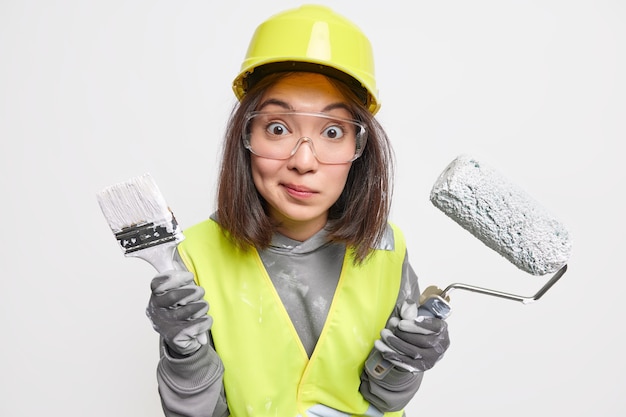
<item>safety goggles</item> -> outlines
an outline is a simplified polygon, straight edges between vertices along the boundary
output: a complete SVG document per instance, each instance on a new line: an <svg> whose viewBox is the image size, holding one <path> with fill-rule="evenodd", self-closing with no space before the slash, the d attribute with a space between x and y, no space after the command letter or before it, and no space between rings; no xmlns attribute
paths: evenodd
<svg viewBox="0 0 626 417"><path fill-rule="evenodd" d="M352 162L362 154L367 138L365 125L357 121L333 116L323 113L291 112L252 112L247 115L243 139L245 147L254 154L261 157L278 160L286 160L293 156L302 144L307 142L318 161L327 164L342 164Z"/></svg>

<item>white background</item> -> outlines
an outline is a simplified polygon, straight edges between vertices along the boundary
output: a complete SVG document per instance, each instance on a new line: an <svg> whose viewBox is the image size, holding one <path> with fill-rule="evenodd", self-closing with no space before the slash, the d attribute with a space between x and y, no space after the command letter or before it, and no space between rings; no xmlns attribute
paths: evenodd
<svg viewBox="0 0 626 417"><path fill-rule="evenodd" d="M429 190L442 169L460 153L471 153L517 183L568 226L575 246L566 275L539 301L530 305L459 291L452 293L453 315L449 318L452 345L446 357L425 378L421 389L408 407L408 416L623 416L625 411L624 273L620 259L624 254L624 156L626 96L626 3L619 1L361 1L322 1L356 22L370 37L376 56L378 81L383 105L378 117L391 136L398 159L392 220L406 233L412 262L423 286L458 281L530 296L547 280L523 273L445 216L429 202ZM2 217L2 295L0 305L0 416L162 416L156 388L157 337L144 313L153 271L147 263L123 256L97 204L95 194L104 187L150 171L184 228L204 219L213 211L216 170L223 127L235 100L230 89L255 26L270 15L298 3L291 1L151 1L5 0L0 2L0 114Z"/></svg>

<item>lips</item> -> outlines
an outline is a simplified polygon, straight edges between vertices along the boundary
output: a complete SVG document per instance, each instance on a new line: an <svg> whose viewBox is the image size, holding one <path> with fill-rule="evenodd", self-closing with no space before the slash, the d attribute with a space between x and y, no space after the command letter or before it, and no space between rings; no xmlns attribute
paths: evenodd
<svg viewBox="0 0 626 417"><path fill-rule="evenodd" d="M300 198L305 198L310 197L318 193L313 190L303 186L292 184L282 184L285 189L289 195Z"/></svg>

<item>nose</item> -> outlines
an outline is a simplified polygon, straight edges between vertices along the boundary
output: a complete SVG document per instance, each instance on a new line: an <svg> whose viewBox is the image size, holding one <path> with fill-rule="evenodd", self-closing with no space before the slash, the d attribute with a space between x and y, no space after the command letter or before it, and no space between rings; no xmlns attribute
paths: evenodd
<svg viewBox="0 0 626 417"><path fill-rule="evenodd" d="M312 139L308 137L302 137L296 145L288 162L288 166L290 169L294 169L302 173L316 170L319 162L315 154L314 145Z"/></svg>

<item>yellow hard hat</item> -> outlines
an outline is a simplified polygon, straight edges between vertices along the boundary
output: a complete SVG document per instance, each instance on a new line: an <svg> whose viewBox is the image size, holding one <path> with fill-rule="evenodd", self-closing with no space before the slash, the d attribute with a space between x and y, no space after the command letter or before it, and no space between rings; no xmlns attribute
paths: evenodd
<svg viewBox="0 0 626 417"><path fill-rule="evenodd" d="M233 90L239 100L244 97L248 89L257 81L267 74L280 71L306 71L319 72L344 81L357 93L371 113L375 114L380 108L374 73L374 63L371 45L364 33L353 23L327 7L315 5L305 5L295 9L288 10L273 16L258 26L251 40L239 74L233 82Z"/></svg>

